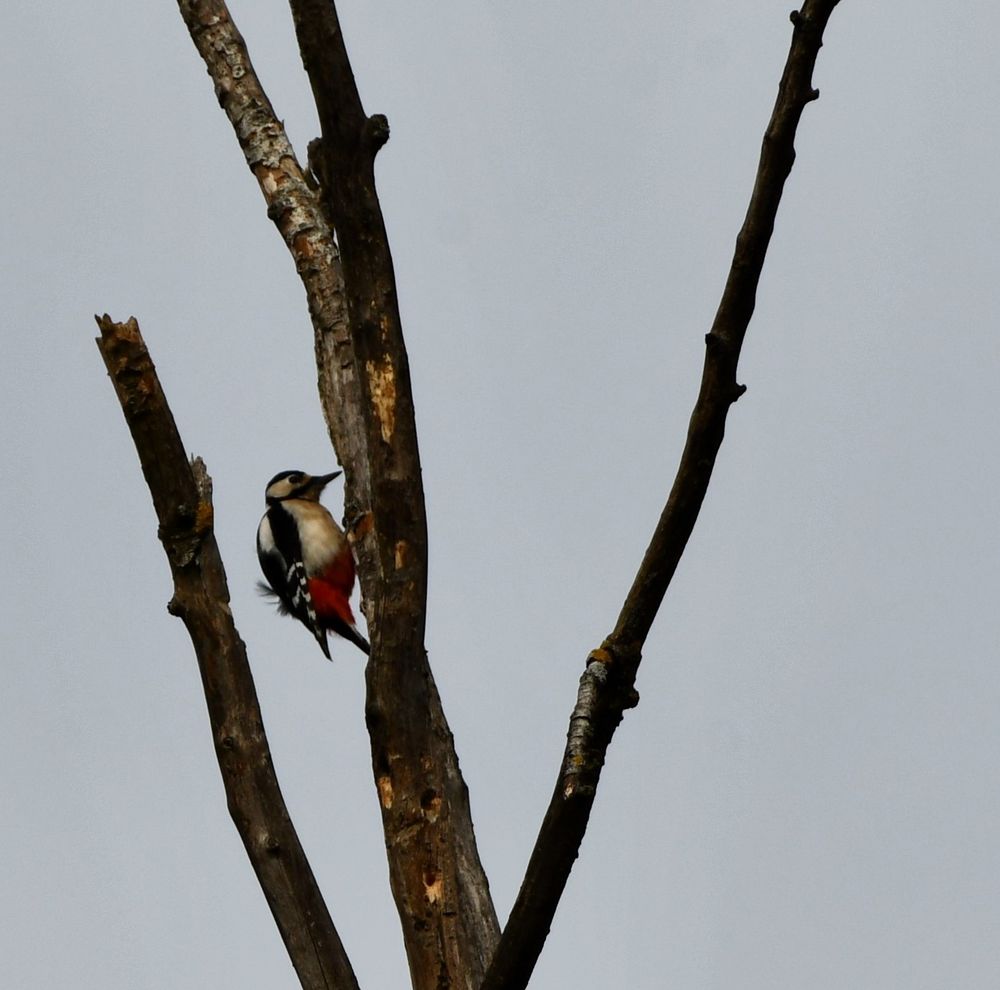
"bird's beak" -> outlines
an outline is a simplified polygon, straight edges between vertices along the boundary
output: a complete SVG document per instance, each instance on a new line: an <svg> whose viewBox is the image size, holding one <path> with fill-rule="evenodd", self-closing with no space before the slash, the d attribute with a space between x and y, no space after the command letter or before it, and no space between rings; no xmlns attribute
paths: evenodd
<svg viewBox="0 0 1000 990"><path fill-rule="evenodd" d="M314 476L311 483L311 487L318 493L322 491L328 483L340 476L342 473L341 469L326 475Z"/></svg>

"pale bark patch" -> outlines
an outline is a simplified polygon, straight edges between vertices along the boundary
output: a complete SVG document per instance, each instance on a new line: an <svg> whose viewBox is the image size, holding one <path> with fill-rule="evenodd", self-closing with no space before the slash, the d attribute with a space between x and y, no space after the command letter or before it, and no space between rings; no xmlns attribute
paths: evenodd
<svg viewBox="0 0 1000 990"><path fill-rule="evenodd" d="M373 406L379 421L381 437L387 443L391 442L395 428L397 391L395 369L391 361L387 359L379 362L370 360L366 362L366 370L369 381Z"/></svg>
<svg viewBox="0 0 1000 990"><path fill-rule="evenodd" d="M392 809L393 801L393 788L391 778L387 775L378 776L377 783L377 787L382 807L386 810Z"/></svg>
<svg viewBox="0 0 1000 990"><path fill-rule="evenodd" d="M437 903L443 899L444 893L444 885L442 873L432 870L428 870L425 874L424 880L425 894L428 903L432 905Z"/></svg>

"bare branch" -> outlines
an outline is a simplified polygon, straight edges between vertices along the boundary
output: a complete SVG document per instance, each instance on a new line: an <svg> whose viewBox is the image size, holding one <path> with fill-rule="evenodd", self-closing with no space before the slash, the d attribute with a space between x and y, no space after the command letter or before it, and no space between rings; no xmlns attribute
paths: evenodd
<svg viewBox="0 0 1000 990"><path fill-rule="evenodd" d="M232 125L247 162L265 198L269 217L276 225L289 251L305 289L313 326L320 380L320 392L331 439L348 478L349 518L369 503L369 469L365 444L353 342L349 332L346 300L339 252L331 228L284 131L256 75L243 40L223 0L178 0L180 11L212 79L217 98Z"/></svg>
<svg viewBox="0 0 1000 990"><path fill-rule="evenodd" d="M234 626L225 572L214 534L210 477L199 458L190 463L135 318L121 325L106 315L97 319L102 335L97 341L130 429L159 521L159 533L173 574L174 594L168 609L184 621L195 648L204 687L215 747L230 810L301 983L307 990L358 990L356 979L290 819L276 779L245 647Z"/></svg>
<svg viewBox="0 0 1000 990"><path fill-rule="evenodd" d="M373 651L367 670L367 716L374 772L380 797L392 889L400 917L414 987L479 987L500 931L478 854L466 788L424 648L427 549L425 508L407 355L402 332L392 260L374 179L374 158L388 137L388 122L380 115L368 117L361 104L333 0L290 0L298 41L318 111L322 135L309 150L327 219L335 229L342 253L351 331L355 347L371 472L371 517L354 529L362 584L368 602Z"/></svg>
<svg viewBox="0 0 1000 990"><path fill-rule="evenodd" d="M415 987L478 987L500 931L476 847L467 792L423 646L426 594L426 522L407 356L402 337L392 263L374 183L373 162L388 133L384 117L367 118L360 103L332 2L312 0L291 3L300 46L317 102L324 136L311 149L310 164L320 187L319 197L306 181L252 67L243 42L222 0L178 0L183 17L214 81L216 92L305 284L314 325L321 400L333 442L346 473L345 510L356 555L372 646L366 712L394 895L400 915ZM334 228L343 258L343 268L332 236Z"/></svg>
<svg viewBox="0 0 1000 990"><path fill-rule="evenodd" d="M567 745L557 782L518 896L483 985L483 990L521 990L526 986L542 948L585 831L608 747L625 710L638 702L634 685L642 648L697 518L723 438L728 409L746 389L736 382L738 357L755 305L756 291L785 181L794 161L794 136L803 108L818 96L810 81L826 24L838 0L806 0L801 10L792 14L793 36L774 109L765 134L756 179L747 214L738 237L730 272L711 331L706 338L706 352L701 389L690 421L687 441L668 500L612 633L588 658L569 728Z"/></svg>

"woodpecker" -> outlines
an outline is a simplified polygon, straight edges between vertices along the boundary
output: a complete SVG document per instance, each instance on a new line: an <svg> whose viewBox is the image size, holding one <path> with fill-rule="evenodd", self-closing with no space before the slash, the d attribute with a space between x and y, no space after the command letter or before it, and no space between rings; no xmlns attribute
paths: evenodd
<svg viewBox="0 0 1000 990"><path fill-rule="evenodd" d="M279 473L266 485L265 496L267 508L259 524L257 535L258 557L268 584L260 583L262 593L276 598L279 611L297 618L311 631L327 659L331 659L327 641L327 630L332 631L355 644L368 655L370 645L357 629L349 601L355 579L355 565L347 537L318 499L326 485L340 475L340 471L317 476L294 470Z"/></svg>

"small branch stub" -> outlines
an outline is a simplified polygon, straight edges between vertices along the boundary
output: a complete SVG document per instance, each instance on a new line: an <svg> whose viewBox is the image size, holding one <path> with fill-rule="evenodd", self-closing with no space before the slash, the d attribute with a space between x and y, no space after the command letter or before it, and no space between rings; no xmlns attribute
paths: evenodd
<svg viewBox="0 0 1000 990"><path fill-rule="evenodd" d="M365 142L374 156L389 140L390 134L389 122L386 116L382 114L375 114L367 118L365 126Z"/></svg>

